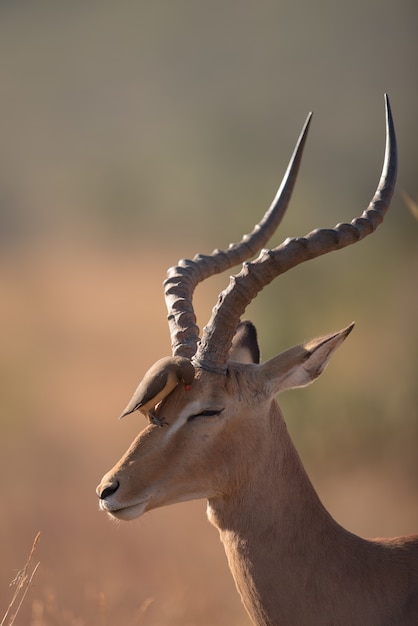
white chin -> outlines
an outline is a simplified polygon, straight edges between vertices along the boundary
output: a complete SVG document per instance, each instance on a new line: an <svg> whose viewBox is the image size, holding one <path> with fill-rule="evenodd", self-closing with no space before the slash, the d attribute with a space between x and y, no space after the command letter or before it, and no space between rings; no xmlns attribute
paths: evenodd
<svg viewBox="0 0 418 626"><path fill-rule="evenodd" d="M147 502L140 502L140 503L122 508L113 510L105 507L101 508L110 515L109 516L118 520L126 521L130 521L138 518L142 516L146 509Z"/></svg>

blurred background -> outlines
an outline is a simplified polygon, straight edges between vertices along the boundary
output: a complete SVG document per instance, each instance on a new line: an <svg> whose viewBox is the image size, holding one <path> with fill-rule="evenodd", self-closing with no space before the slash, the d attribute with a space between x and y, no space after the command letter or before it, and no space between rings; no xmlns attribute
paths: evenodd
<svg viewBox="0 0 418 626"><path fill-rule="evenodd" d="M418 6L414 0L319 1L283 0L193 2L189 0L55 2L2 0L0 7L0 391L0 465L2 481L1 514L0 618L12 595L9 584L24 563L36 532L42 532L35 560L42 562L16 624L24 626L145 625L201 626L249 624L234 587L217 534L205 519L205 502L193 502L155 511L134 523L114 525L98 510L95 486L145 424L138 414L118 423L116 419L147 367L171 351L161 286L167 268L180 258L226 246L251 230L273 198L308 111L315 113L294 199L273 246L284 238L352 219L366 207L377 185L384 153L384 91L390 95L398 135L400 164L398 187L389 214L377 234L358 245L300 267L269 286L247 312L258 327L264 359L302 340L341 328L355 319L356 329L315 386L285 395L280 400L297 447L324 504L342 525L363 536L407 534L418 531L417 297L418 224L404 202L401 191L417 199L418 129ZM211 279L196 292L196 309L202 327L228 276Z"/></svg>

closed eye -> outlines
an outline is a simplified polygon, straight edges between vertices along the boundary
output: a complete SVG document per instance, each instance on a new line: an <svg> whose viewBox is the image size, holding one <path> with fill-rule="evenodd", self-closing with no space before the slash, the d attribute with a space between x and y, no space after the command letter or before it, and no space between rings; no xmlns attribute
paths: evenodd
<svg viewBox="0 0 418 626"><path fill-rule="evenodd" d="M200 417L211 417L216 416L221 414L224 409L222 408L223 409L205 410L203 411L193 415L189 416L187 420L188 422Z"/></svg>

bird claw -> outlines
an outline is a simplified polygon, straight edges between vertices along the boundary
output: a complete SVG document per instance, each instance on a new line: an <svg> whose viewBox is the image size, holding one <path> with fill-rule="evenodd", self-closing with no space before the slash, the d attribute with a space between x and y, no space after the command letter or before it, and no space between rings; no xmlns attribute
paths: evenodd
<svg viewBox="0 0 418 626"><path fill-rule="evenodd" d="M160 427L162 427L166 425L168 425L168 423L164 417L157 417L153 412L149 412L149 416L150 420L151 423Z"/></svg>

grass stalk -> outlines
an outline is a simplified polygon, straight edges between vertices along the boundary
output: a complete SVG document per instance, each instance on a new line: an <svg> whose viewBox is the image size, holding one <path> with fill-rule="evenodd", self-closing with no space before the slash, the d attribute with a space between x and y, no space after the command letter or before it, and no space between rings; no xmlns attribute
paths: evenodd
<svg viewBox="0 0 418 626"><path fill-rule="evenodd" d="M14 623L34 578L36 572L40 564L39 562L31 569L33 556L40 538L40 532L38 532L34 540L27 560L24 566L10 584L15 586L15 591L7 609L0 623L0 626L13 626Z"/></svg>

